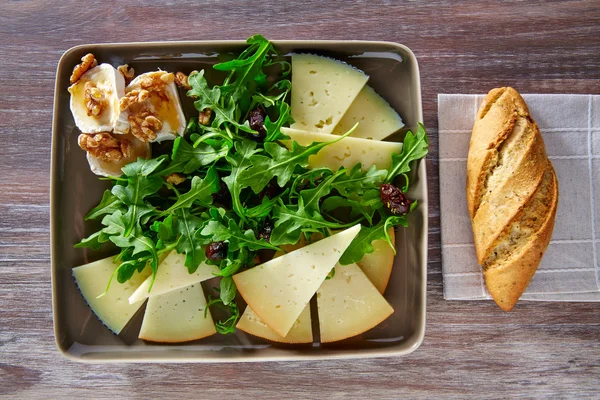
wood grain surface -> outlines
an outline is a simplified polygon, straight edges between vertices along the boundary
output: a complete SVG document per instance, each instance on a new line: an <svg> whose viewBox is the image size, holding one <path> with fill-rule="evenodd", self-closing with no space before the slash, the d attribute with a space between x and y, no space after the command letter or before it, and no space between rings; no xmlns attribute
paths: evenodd
<svg viewBox="0 0 600 400"><path fill-rule="evenodd" d="M506 2L484 0L477 2L439 1L418 2L368 1L183 1L179 2L2 0L0 4L0 266L0 396L6 398L110 397L171 398L400 398L435 397L454 398L543 397L598 398L600 394L600 303L519 303L512 313L503 313L493 302L451 302L443 300L440 250L437 115L437 93L484 93L494 86L511 85L525 93L600 93L600 1ZM52 326L49 243L49 174L52 110L55 70L61 54L71 46L84 43L164 40L241 39L258 32L272 39L354 39L395 41L411 47L420 63L425 123L430 133L431 151L428 157L430 216L427 323L425 341L419 350L406 357L342 361L207 365L83 365L65 359L55 348Z"/></svg>

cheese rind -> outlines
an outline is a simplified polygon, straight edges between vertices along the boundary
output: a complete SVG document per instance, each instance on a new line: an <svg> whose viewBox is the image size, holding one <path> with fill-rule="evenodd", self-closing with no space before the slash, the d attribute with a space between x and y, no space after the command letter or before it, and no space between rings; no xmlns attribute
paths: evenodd
<svg viewBox="0 0 600 400"><path fill-rule="evenodd" d="M321 342L326 343L341 340L361 334L374 327L383 321L392 314L394 310L356 264L350 264L345 266L336 265L334 278L324 281L317 293L318 312Z"/></svg>
<svg viewBox="0 0 600 400"><path fill-rule="evenodd" d="M254 311L248 306L235 327L245 332L271 341L290 344L309 343L313 342L312 328L310 310L310 304L307 304L285 337L280 336L258 317Z"/></svg>
<svg viewBox="0 0 600 400"><path fill-rule="evenodd" d="M360 162L363 170L368 170L373 164L379 169L389 169L392 164L392 154L402 152L402 143L380 141L350 137L346 137L338 142L329 145L322 149L316 154L309 157L309 168L327 167L335 171L340 167L344 167L350 169L356 164ZM334 139L332 135L287 128L281 128L281 132L288 136L293 140L304 146L308 145L314 142L326 142ZM291 140L283 140L282 142L286 147L291 148Z"/></svg>
<svg viewBox="0 0 600 400"><path fill-rule="evenodd" d="M209 310L206 316L204 316L207 303L200 282L167 293L149 298L139 336L143 340L156 342L175 343L201 339L216 333L213 320Z"/></svg>
<svg viewBox="0 0 600 400"><path fill-rule="evenodd" d="M246 302L258 316L262 320L274 331L280 336L285 337L308 303L321 284L360 230L360 224L336 234L240 273L233 276L234 281L238 290Z"/></svg>
<svg viewBox="0 0 600 400"><path fill-rule="evenodd" d="M295 121L293 127L303 129L327 133L331 133L368 80L368 76L361 71L343 62L325 57L308 54L293 54L292 59L292 72L291 114Z"/></svg>
<svg viewBox="0 0 600 400"><path fill-rule="evenodd" d="M151 273L151 269L147 267L141 273L135 272L130 280L122 284L114 278L107 293L100 297L104 292L112 275L119 265L112 262L115 257L111 256L94 262L73 268L72 273L78 288L89 306L99 319L115 334L119 334L142 305L144 301L140 301L130 304L128 298Z"/></svg>
<svg viewBox="0 0 600 400"><path fill-rule="evenodd" d="M344 134L354 126L358 121L358 126L350 136L354 137L377 140L382 140L394 133L404 126L402 119L394 109L378 94L370 86L365 85L335 128L332 133L340 135Z"/></svg>
<svg viewBox="0 0 600 400"><path fill-rule="evenodd" d="M381 294L384 293L390 278L393 266L395 256L394 251L390 246L386 240L376 240L372 242L374 252L365 254L361 260L357 264ZM388 230L392 243L395 243L395 232L393 227Z"/></svg>
<svg viewBox="0 0 600 400"><path fill-rule="evenodd" d="M129 303L134 303L142 300L146 298L156 296L194 284L213 278L219 270L218 266L201 263L198 268L193 274L189 274L187 267L184 265L185 261L185 254L178 254L176 251L172 251L159 265L154 283L150 292L148 292L152 279L150 275L129 298Z"/></svg>

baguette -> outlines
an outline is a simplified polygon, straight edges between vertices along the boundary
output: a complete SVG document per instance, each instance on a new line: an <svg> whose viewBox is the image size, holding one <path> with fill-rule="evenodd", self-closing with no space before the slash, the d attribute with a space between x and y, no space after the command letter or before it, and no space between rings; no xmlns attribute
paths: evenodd
<svg viewBox="0 0 600 400"><path fill-rule="evenodd" d="M471 138L467 164L467 203L472 225L478 262L482 267L487 288L496 303L506 312L512 309L526 288L538 267L549 242L553 229L558 199L558 185L554 169L547 157L543 140L536 123L530 116L526 103L515 89L509 87L493 89L489 92L478 111Z"/></svg>

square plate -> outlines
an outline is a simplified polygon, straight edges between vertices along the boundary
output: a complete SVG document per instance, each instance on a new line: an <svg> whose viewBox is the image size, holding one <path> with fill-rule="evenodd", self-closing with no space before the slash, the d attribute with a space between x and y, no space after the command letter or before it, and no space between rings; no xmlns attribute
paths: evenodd
<svg viewBox="0 0 600 400"><path fill-rule="evenodd" d="M424 159L412 172L409 197L419 201L420 206L409 215L409 227L397 230L396 239L397 253L391 278L385 296L395 311L385 322L360 336L331 344L286 345L273 343L238 331L232 335L217 335L193 342L166 345L147 343L137 338L143 314L143 306L119 336L113 334L95 317L78 291L71 274L73 267L105 257L111 253L86 249L75 249L73 245L99 228L99 222L84 222L84 215L97 204L104 190L110 186L108 182L100 180L90 172L84 153L77 146L79 130L75 127L69 106L69 75L84 54L91 52L100 60L116 66L127 63L141 73L161 68L173 72L205 69L209 84L216 76L211 66L219 61L220 54L239 54L245 47L245 41L199 41L86 45L74 47L63 55L58 65L55 92L52 147L51 196L51 240L54 329L58 349L70 359L88 362L221 362L322 359L398 355L410 353L420 345L424 337L425 321L427 242L427 185ZM416 133L417 123L422 121L420 82L416 58L406 46L387 42L344 41L272 41L279 53L288 57L293 52L307 52L334 57L357 67L370 76L369 84L399 112L409 129ZM182 99L188 118L195 111L192 102ZM405 133L405 129L388 140L401 140Z"/></svg>

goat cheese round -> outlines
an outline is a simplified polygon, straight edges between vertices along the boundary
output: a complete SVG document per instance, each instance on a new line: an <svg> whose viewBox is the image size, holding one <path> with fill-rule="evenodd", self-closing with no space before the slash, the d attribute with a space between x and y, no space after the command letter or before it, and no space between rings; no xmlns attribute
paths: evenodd
<svg viewBox="0 0 600 400"><path fill-rule="evenodd" d="M125 82L123 77L119 71L109 64L101 64L84 73L78 81L71 85L68 89L71 95L70 102L70 107L76 125L82 133L94 133L111 131L119 116L119 99L124 96L125 86Z"/></svg>

